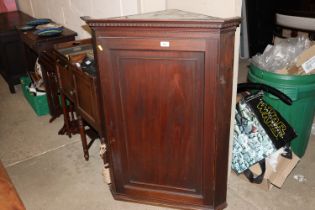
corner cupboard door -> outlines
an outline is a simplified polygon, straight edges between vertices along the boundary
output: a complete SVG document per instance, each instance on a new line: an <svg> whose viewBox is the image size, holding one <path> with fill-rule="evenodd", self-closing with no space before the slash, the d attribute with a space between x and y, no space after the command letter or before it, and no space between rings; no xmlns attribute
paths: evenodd
<svg viewBox="0 0 315 210"><path fill-rule="evenodd" d="M145 50L120 49L125 46L120 46L115 49L108 49L105 44L103 58L99 56L100 66L107 66L100 68L101 85L103 89L103 96L107 123L107 129L109 133L112 162L112 169L114 181L113 192L120 195L154 201L163 200L165 202L198 205L210 204L212 198L205 194L204 184L212 183L211 181L203 182L211 179L211 175L205 173L205 167L211 167L211 163L205 163L203 153L203 138L204 68L204 52L153 50L143 49ZM207 189L212 187L207 185Z"/></svg>

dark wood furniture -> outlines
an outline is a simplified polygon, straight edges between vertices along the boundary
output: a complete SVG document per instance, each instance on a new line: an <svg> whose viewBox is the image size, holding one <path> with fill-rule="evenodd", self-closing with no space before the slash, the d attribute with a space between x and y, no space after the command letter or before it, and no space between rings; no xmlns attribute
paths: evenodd
<svg viewBox="0 0 315 210"><path fill-rule="evenodd" d="M230 117L232 88L234 32L240 21L240 18L222 19L176 10L168 10L159 12L111 19L87 20L88 25L92 28L101 89L102 107L105 117L105 127L107 134L110 155L111 191L115 199L188 209L223 209L226 205L226 198Z"/></svg>
<svg viewBox="0 0 315 210"><path fill-rule="evenodd" d="M77 33L69 29L65 28L61 35L56 36L42 37L34 34L34 30L24 32L20 30L20 37L24 44L25 56L27 60L27 64L26 71L33 71L36 60L39 58L39 63L42 65L43 77L45 84L47 94L47 98L51 117L50 123L62 113L59 101L58 95L56 71L56 62L57 56L53 49L54 44L66 42L74 40Z"/></svg>
<svg viewBox="0 0 315 210"><path fill-rule="evenodd" d="M82 69L76 66L76 62L80 63L82 61L83 57L75 62L71 59L76 55L89 51L90 55L94 53L90 39L76 41L63 43L55 45L55 50L59 55L57 63L57 72L61 96L61 100L63 109L65 126L65 131L69 136L74 133L80 132L85 159L89 160L89 155L88 148L92 145L94 138L88 144L87 142L85 124L88 125L96 131L102 143L104 143L104 136L102 130L100 108L99 90L97 87L96 78L97 77L82 71ZM71 104L76 113L76 118L71 110ZM66 98L71 102L69 107L66 103Z"/></svg>
<svg viewBox="0 0 315 210"><path fill-rule="evenodd" d="M16 28L17 27L25 25L28 21L32 19L32 17L23 13L19 11L12 12L0 13L0 55L1 53L0 60L0 73L7 83L9 87L10 93L15 93L14 85L20 84L20 77L26 73L26 62L24 53L23 44L19 36L19 34Z"/></svg>
<svg viewBox="0 0 315 210"><path fill-rule="evenodd" d="M54 51L56 50L50 49L46 50L41 53L39 58L39 62L41 66L43 78L45 85L47 97L47 100L51 117L50 122L51 122L62 114L62 109L60 104L59 93L59 88L57 74L56 70L57 66L57 61L59 56L60 55Z"/></svg>
<svg viewBox="0 0 315 210"><path fill-rule="evenodd" d="M6 210L25 210L25 208L14 186L5 169L0 160L0 205L1 209Z"/></svg>
<svg viewBox="0 0 315 210"><path fill-rule="evenodd" d="M40 55L40 53L46 50L52 49L55 44L65 42L71 41L75 40L75 36L78 34L70 29L64 28L64 30L60 35L54 36L45 37L41 37L35 34L34 35L34 30L24 32L20 30L20 37L24 44L26 59L27 57L27 71L33 71L36 60Z"/></svg>

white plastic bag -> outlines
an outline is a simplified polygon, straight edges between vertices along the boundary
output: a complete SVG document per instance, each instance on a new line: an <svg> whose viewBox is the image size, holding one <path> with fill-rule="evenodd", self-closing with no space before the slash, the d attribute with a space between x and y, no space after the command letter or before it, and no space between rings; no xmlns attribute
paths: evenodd
<svg viewBox="0 0 315 210"><path fill-rule="evenodd" d="M251 62L253 64L259 68L263 69L267 71L274 72L281 69L287 68L293 65L296 61L297 56L303 52L306 49L310 47L310 41L307 37L301 36L296 38L290 38L281 40L273 45L268 45L264 50L263 54L258 54L252 57Z"/></svg>

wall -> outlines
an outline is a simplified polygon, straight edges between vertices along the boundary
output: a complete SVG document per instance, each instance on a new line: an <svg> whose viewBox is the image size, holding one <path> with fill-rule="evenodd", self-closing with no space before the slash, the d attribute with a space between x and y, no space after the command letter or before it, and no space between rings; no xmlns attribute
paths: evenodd
<svg viewBox="0 0 315 210"><path fill-rule="evenodd" d="M16 4L15 0L0 0L0 13L5 12L15 11L17 10L16 5Z"/></svg>
<svg viewBox="0 0 315 210"><path fill-rule="evenodd" d="M162 10L166 9L166 1L168 0L138 0L139 12L139 13L150 12Z"/></svg>
<svg viewBox="0 0 315 210"><path fill-rule="evenodd" d="M223 17L240 16L241 12L240 8L237 7L241 6L241 0L192 0L194 1L188 0L167 0L167 8L173 8L180 9L188 11L201 13L212 16Z"/></svg>
<svg viewBox="0 0 315 210"><path fill-rule="evenodd" d="M77 32L78 32L78 39L90 37L90 35L82 26L86 24L80 18L80 16L89 16L97 18L102 18L118 16L124 15L135 14L138 12L137 7L137 0L121 0L117 1L107 0L53 0L55 1L47 0L17 0L19 8L23 11L37 18L50 18L56 22L61 24Z"/></svg>
<svg viewBox="0 0 315 210"><path fill-rule="evenodd" d="M228 17L241 16L241 12L242 0L192 0L194 1L188 0L167 0L166 8L170 9L174 8L193 12L202 13L211 16L224 17L222 18ZM236 96L237 83L239 62L239 55L240 33L239 27L236 32L235 41L234 57L233 86L233 95L231 111L231 118L230 141L230 149L229 156L231 160L233 137L234 117L235 113L234 109ZM229 173L231 168L229 167ZM228 163L231 164L231 161Z"/></svg>
<svg viewBox="0 0 315 210"><path fill-rule="evenodd" d="M17 3L20 10L28 14L37 18L49 18L56 22L61 24L77 32L78 34L78 39L90 37L90 33L82 27L85 23L80 18L80 16L90 16L94 18L104 18L120 16L127 15L136 14L140 12L146 12L165 9L165 0L53 0L17 0Z"/></svg>

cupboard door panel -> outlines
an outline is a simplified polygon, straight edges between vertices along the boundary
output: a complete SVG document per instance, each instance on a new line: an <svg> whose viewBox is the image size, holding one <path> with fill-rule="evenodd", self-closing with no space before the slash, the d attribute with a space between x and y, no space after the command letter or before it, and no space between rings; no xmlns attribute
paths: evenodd
<svg viewBox="0 0 315 210"><path fill-rule="evenodd" d="M111 50L112 70L115 93L117 116L116 122L120 122L116 126L118 150L123 151L118 158L116 151L112 150L114 161L122 163L116 169L115 176L119 176L120 183L116 183L116 188L123 192L138 193L147 189L159 191L161 197L165 194L177 193L181 195L170 199L176 199L193 195L197 199L193 201L200 204L203 196L202 186L203 174L202 168L203 122L204 52L179 52Z"/></svg>

